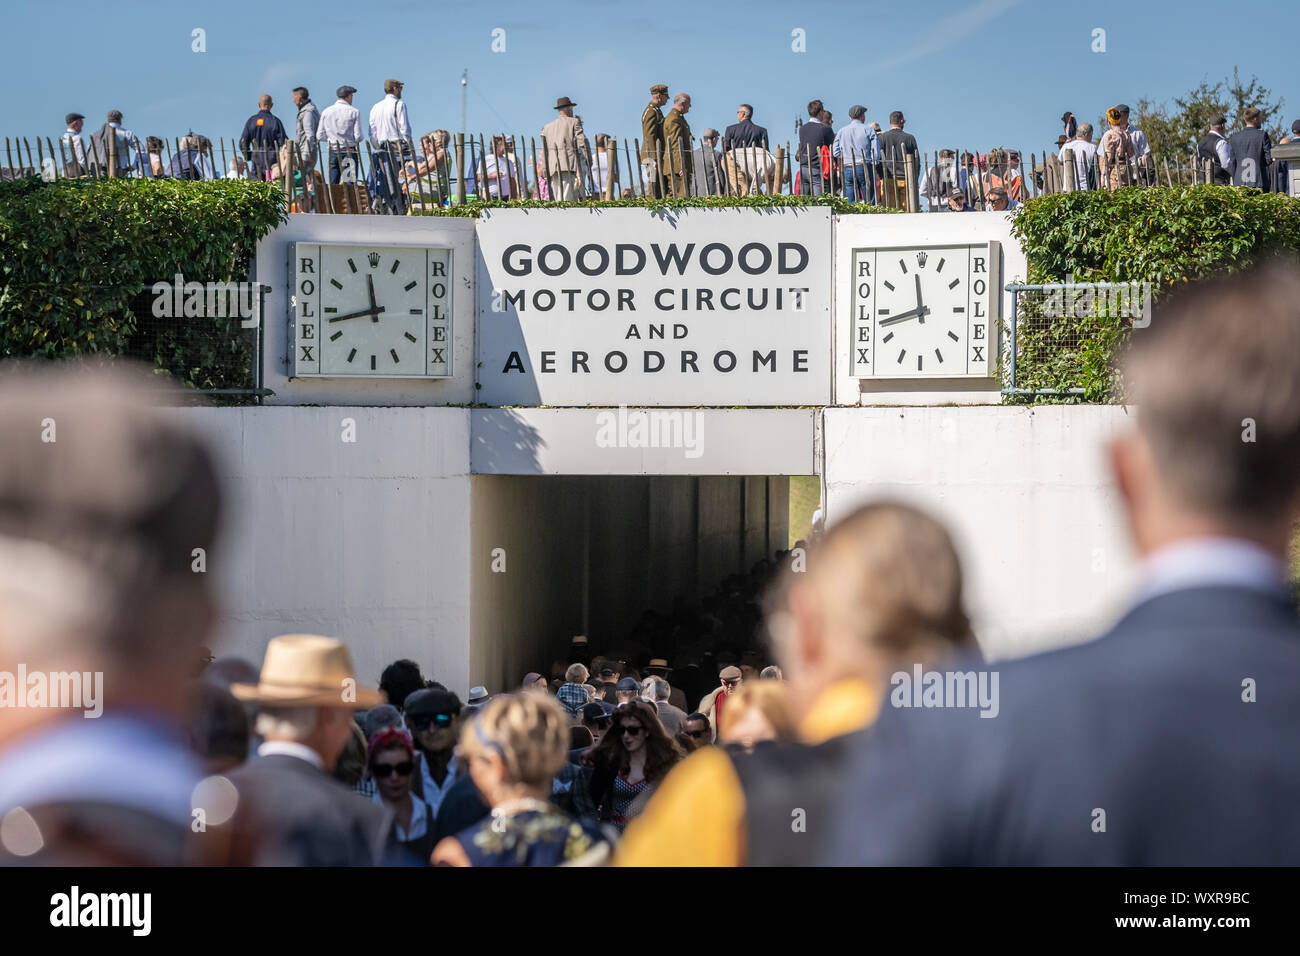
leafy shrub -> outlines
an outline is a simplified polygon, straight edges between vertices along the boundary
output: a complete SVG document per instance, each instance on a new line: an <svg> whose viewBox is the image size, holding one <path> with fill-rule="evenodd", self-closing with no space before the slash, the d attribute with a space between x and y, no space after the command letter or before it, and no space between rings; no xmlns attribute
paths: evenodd
<svg viewBox="0 0 1300 956"><path fill-rule="evenodd" d="M1021 240L1028 262L1028 283L1077 282L1151 283L1156 298L1174 286L1221 271L1238 271L1270 253L1300 254L1300 199L1229 186L1174 186L1066 193L1036 198L1026 203L1013 220L1013 233ZM1102 402L1121 399L1115 367L1117 354L1130 333L1130 320L1105 308L1090 316L1045 318L1035 297L1023 294L1018 336L1017 387L1040 389L1083 388L1085 401Z"/></svg>
<svg viewBox="0 0 1300 956"><path fill-rule="evenodd" d="M32 178L0 184L0 357L56 358L130 355L141 357L193 388L249 387L252 339L234 320L212 327L213 319L188 320L207 324L201 329L188 328L185 321L159 321L151 316L149 286L182 273L188 281L245 281L258 240L286 218L283 194L271 184L242 181L189 182L168 180L61 180L49 183Z"/></svg>

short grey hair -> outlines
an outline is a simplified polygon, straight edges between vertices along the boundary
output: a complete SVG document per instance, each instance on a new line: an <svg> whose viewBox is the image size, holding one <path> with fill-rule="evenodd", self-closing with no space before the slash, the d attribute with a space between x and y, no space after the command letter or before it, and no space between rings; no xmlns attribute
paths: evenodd
<svg viewBox="0 0 1300 956"><path fill-rule="evenodd" d="M297 707L269 707L263 706L258 714L256 722L256 733L266 739L290 740L300 742L308 738L316 727L318 708L313 706Z"/></svg>
<svg viewBox="0 0 1300 956"><path fill-rule="evenodd" d="M690 95L684 92L680 92L674 96L674 105L679 105L690 100Z"/></svg>
<svg viewBox="0 0 1300 956"><path fill-rule="evenodd" d="M848 113L851 119L864 119L866 114L866 107L859 105L850 106Z"/></svg>
<svg viewBox="0 0 1300 956"><path fill-rule="evenodd" d="M671 693L671 688L669 682L664 678L655 676L648 679L647 683L650 685L650 688L654 701L667 700Z"/></svg>
<svg viewBox="0 0 1300 956"><path fill-rule="evenodd" d="M705 141L715 143L718 141L720 135L718 130L714 128L705 128L701 134L701 141Z"/></svg>
<svg viewBox="0 0 1300 956"><path fill-rule="evenodd" d="M753 107L748 104L740 104L737 108L739 112L744 112L744 118L748 119L752 117L753 113Z"/></svg>
<svg viewBox="0 0 1300 956"><path fill-rule="evenodd" d="M1077 126L1076 138L1082 140L1090 141L1094 131L1094 126L1090 123L1082 123Z"/></svg>

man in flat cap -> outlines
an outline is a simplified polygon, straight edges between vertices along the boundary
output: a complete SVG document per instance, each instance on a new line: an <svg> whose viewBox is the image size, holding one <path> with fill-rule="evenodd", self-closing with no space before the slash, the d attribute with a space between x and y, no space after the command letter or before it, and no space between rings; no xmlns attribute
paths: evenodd
<svg viewBox="0 0 1300 956"><path fill-rule="evenodd" d="M385 198L394 213L400 215L406 214L405 197L400 188L398 173L406 161L414 156L414 144L406 105L402 98L404 84L398 79L389 79L384 82L385 97L373 106L369 115L369 130L372 146L375 150L374 161L382 178L381 197Z"/></svg>
<svg viewBox="0 0 1300 956"><path fill-rule="evenodd" d="M691 105L690 95L680 91L674 98L674 105L669 111L664 123L665 153L668 174L665 178L673 198L689 196L692 173L692 134L685 116Z"/></svg>
<svg viewBox="0 0 1300 956"><path fill-rule="evenodd" d="M727 699L743 682L743 675L739 668L733 665L729 665L722 668L719 673L720 685L704 697L695 711L708 717L711 727L711 739L716 740L719 726Z"/></svg>
<svg viewBox="0 0 1300 956"><path fill-rule="evenodd" d="M592 164L591 146L583 130L581 117L574 114L575 105L566 95L556 100L557 117L543 127L541 134L545 147L545 168L552 199L563 201L575 201L582 198L580 183L586 180L586 175Z"/></svg>
<svg viewBox="0 0 1300 956"><path fill-rule="evenodd" d="M337 101L321 112L317 135L318 141L327 143L329 148L329 183L337 186L340 182L353 183L358 182L359 162L359 147L363 136L359 111L352 104L356 88L344 84L336 90Z"/></svg>
<svg viewBox="0 0 1300 956"><path fill-rule="evenodd" d="M66 129L61 138L64 166L64 175L73 178L83 175L87 172L85 149L81 136L84 120L83 114L73 112L67 114L65 118Z"/></svg>
<svg viewBox="0 0 1300 956"><path fill-rule="evenodd" d="M260 706L255 729L263 739L255 760L229 776L238 793L237 813L230 825L233 863L278 866L362 866L383 863L392 826L392 813L379 804L357 798L355 793L331 776L338 758L352 733L354 712L379 706L385 699L378 690L358 686L348 650L337 638L304 634L276 636L269 642L257 684L231 684L233 697Z"/></svg>
<svg viewBox="0 0 1300 956"><path fill-rule="evenodd" d="M665 182L663 177L665 145L664 130L664 119L661 109L668 101L668 87L664 84L656 84L650 88L651 100L643 112L641 123L642 127L641 160L648 194L661 199L665 194Z"/></svg>
<svg viewBox="0 0 1300 956"><path fill-rule="evenodd" d="M193 573L196 554L214 554L221 508L217 472L205 442L164 404L181 404L181 396L142 368L89 371L65 364L45 363L31 369L0 366L0 590L0 866L20 862L65 865L178 865L186 861L191 825L191 794L203 773L183 741L190 703L187 688L203 645L211 645L217 612L210 574Z"/></svg>

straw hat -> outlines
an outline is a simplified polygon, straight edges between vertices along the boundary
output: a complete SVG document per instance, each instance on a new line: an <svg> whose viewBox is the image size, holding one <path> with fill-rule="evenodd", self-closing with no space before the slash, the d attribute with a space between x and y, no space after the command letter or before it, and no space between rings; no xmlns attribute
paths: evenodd
<svg viewBox="0 0 1300 956"><path fill-rule="evenodd" d="M334 706L363 710L385 703L384 695L377 690L358 686L347 647L336 638L304 634L277 636L269 642L257 685L232 684L230 690L237 699L272 706Z"/></svg>

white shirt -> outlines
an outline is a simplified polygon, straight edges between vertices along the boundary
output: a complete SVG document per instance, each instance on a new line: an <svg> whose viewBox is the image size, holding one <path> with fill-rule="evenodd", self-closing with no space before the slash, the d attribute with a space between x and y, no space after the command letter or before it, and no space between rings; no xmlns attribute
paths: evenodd
<svg viewBox="0 0 1300 956"><path fill-rule="evenodd" d="M343 99L339 99L320 114L316 139L323 142L355 146L359 145L363 135L359 117L360 111Z"/></svg>
<svg viewBox="0 0 1300 956"><path fill-rule="evenodd" d="M71 128L67 128L61 138L71 149L75 157L76 161L84 166L86 162L85 148L81 135Z"/></svg>
<svg viewBox="0 0 1300 956"><path fill-rule="evenodd" d="M378 146L386 142L395 141L406 142L411 139L411 129L407 116L407 108L405 102L399 99L394 94L390 93L372 107L369 117L370 138L373 145Z"/></svg>
<svg viewBox="0 0 1300 956"><path fill-rule="evenodd" d="M1133 144L1135 151L1135 158L1140 160L1150 152L1150 149L1145 136L1142 131L1130 123L1127 131Z"/></svg>
<svg viewBox="0 0 1300 956"><path fill-rule="evenodd" d="M323 761L318 753L305 745L296 742L286 741L269 741L261 744L257 749L258 756L279 755L285 755L306 761L318 769L323 771Z"/></svg>
<svg viewBox="0 0 1300 956"><path fill-rule="evenodd" d="M491 198L514 198L513 193L515 186L516 169L515 164L506 157L498 157L494 154L487 157L484 166L484 181L487 187ZM497 173L499 179L488 179L490 173Z"/></svg>
<svg viewBox="0 0 1300 956"><path fill-rule="evenodd" d="M1218 138L1215 147L1217 158L1220 164L1225 169L1229 169L1231 162L1231 154L1230 145L1227 139L1221 134L1214 130L1210 130L1210 133Z"/></svg>
<svg viewBox="0 0 1300 956"><path fill-rule="evenodd" d="M1090 142L1077 139L1063 145L1058 156L1062 163L1066 162L1066 150L1072 151L1075 165L1075 190L1088 190L1088 171L1096 155L1098 147Z"/></svg>
<svg viewBox="0 0 1300 956"><path fill-rule="evenodd" d="M427 803L415 794L411 792L410 797L413 802L409 829L405 830L401 827L394 810L394 832L398 842L409 842L420 838L426 835L428 824ZM372 796L373 802L387 808L378 790Z"/></svg>
<svg viewBox="0 0 1300 956"><path fill-rule="evenodd" d="M424 792L424 799L436 817L443 800L455 781L457 773L457 758L453 755L446 767L446 774L441 787L435 782L429 772L427 760L422 753L419 760Z"/></svg>
<svg viewBox="0 0 1300 956"><path fill-rule="evenodd" d="M1190 588L1216 586L1242 587L1282 594L1286 594L1287 582L1286 569L1279 559L1258 545L1243 540L1223 537L1205 537L1183 540L1159 549L1144 559L1138 566L1138 590L1136 604L1163 594Z"/></svg>

